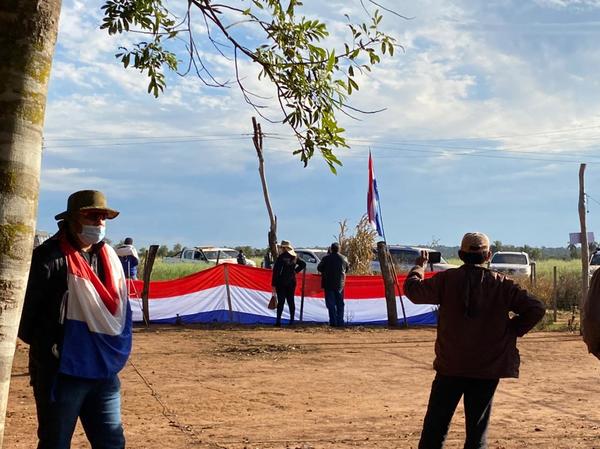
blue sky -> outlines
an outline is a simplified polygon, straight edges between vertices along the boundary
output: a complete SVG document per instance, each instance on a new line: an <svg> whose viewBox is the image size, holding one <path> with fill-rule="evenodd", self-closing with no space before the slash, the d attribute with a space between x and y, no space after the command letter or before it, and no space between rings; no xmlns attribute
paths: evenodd
<svg viewBox="0 0 600 449"><path fill-rule="evenodd" d="M356 120L340 117L351 148L338 153L344 164L335 177L320 157L315 157L306 169L291 153L297 147L288 129L264 122L266 167L273 206L278 217L279 235L297 246L325 245L331 242L344 218L353 226L366 211L368 149L373 153L386 233L390 243L423 244L436 240L445 245L456 245L464 232L477 230L511 245L566 246L569 233L580 229L577 208L579 163L588 162L586 185L589 201L588 229L600 235L600 79L597 74L600 63L600 0L470 1L429 0L414 2L391 0L380 2L414 19L406 21L385 13L383 26L406 48L364 77L351 104L364 109L388 108L383 112ZM139 248L153 243L190 245L211 244L266 246L268 223L257 168L257 159L249 136L253 112L236 89L207 88L194 76L169 75L169 87L158 100L146 93L147 80L134 71L123 69L113 55L124 42L99 30L101 0L64 0L47 110L38 221L38 230L55 231L54 215L65 209L68 194L78 189L101 189L121 215L108 223L107 234L114 242L131 235ZM335 42L345 38L342 11L360 19L360 1L305 1L306 13L326 20ZM204 46L200 49L219 79L232 79L231 63ZM247 84L257 92L273 96L268 86L255 80L256 70L248 63L241 64ZM268 113L277 118L275 107Z"/></svg>

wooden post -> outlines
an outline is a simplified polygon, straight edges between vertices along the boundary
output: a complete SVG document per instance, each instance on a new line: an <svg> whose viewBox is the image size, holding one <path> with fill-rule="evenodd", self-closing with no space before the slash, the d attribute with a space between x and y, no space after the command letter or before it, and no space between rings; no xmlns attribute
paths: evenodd
<svg viewBox="0 0 600 449"><path fill-rule="evenodd" d="M142 305L143 319L146 326L148 328L150 319L149 316L149 306L148 302L149 290L149 286L151 274L156 255L159 247L158 245L150 245L146 255L144 266L143 280L142 301Z"/></svg>
<svg viewBox="0 0 600 449"><path fill-rule="evenodd" d="M586 221L585 191L584 184L584 177L586 165L581 163L579 173L579 202L578 207L581 230L581 248L582 270L582 295L579 301L580 319L581 323L583 304L587 296L589 285L589 260L588 243Z"/></svg>
<svg viewBox="0 0 600 449"><path fill-rule="evenodd" d="M557 278L557 266L554 266L553 269L553 321L556 322L557 320L557 305L558 299Z"/></svg>
<svg viewBox="0 0 600 449"><path fill-rule="evenodd" d="M303 311L304 307L305 291L305 286L306 270L306 266L303 270L302 278L301 295L300 316L300 322L303 322Z"/></svg>
<svg viewBox="0 0 600 449"><path fill-rule="evenodd" d="M409 327L401 292L400 286L398 282L398 279L394 262L389 250L387 251L390 264L394 281L394 285L397 290L399 301L401 306L402 314L404 322L404 327L407 328Z"/></svg>
<svg viewBox="0 0 600 449"><path fill-rule="evenodd" d="M229 322L233 322L233 312L231 296L229 280L229 274L228 263L224 263L223 265L224 269L224 278L225 282L226 290L228 305L228 312Z"/></svg>
<svg viewBox="0 0 600 449"><path fill-rule="evenodd" d="M252 117L253 131L253 142L259 162L259 173L260 175L264 198L270 222L270 228L268 234L268 241L273 261L277 259L278 254L277 247L277 218L273 211L270 199L264 167L263 146L263 134L261 129L261 125L257 122L255 117Z"/></svg>
<svg viewBox="0 0 600 449"><path fill-rule="evenodd" d="M388 321L388 325L391 327L397 327L398 323L395 292L395 283L392 268L389 264L389 261L387 247L385 242L382 241L377 243L377 251L382 275L384 283Z"/></svg>

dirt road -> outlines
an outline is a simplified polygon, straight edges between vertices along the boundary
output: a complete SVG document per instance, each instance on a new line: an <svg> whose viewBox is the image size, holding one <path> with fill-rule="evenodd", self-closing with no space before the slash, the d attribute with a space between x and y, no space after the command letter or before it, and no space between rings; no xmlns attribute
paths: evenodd
<svg viewBox="0 0 600 449"><path fill-rule="evenodd" d="M334 330L322 326L290 329L254 328L211 329L201 328L164 327L135 331L133 355L121 377L123 388L123 416L129 449L223 448L232 449L302 448L416 448L433 374L432 366L435 329L390 330L382 328L354 328ZM490 449L544 448L600 448L600 362L588 354L578 335L563 333L535 333L520 340L522 366L520 380L503 380L496 395L489 438ZM35 447L35 408L27 376L27 348L19 345L14 365L4 446L11 449L29 449ZM447 445L451 449L461 448L464 440L462 404L458 407ZM86 448L85 437L78 425L72 448Z"/></svg>

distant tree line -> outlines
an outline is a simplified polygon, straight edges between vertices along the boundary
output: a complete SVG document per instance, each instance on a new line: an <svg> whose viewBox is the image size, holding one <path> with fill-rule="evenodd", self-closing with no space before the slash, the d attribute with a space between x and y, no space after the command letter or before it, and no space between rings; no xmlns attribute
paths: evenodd
<svg viewBox="0 0 600 449"><path fill-rule="evenodd" d="M501 251L507 251L526 252L534 260L540 260L555 259L564 260L579 259L581 256L581 248L571 243L564 247L536 247L525 244L521 246L505 244L498 240L492 242L491 250L494 252ZM441 252L444 258L454 258L458 257L458 246L447 246L436 244L432 245L431 243L421 246L431 247ZM269 248L256 248L248 245L231 247L237 250L242 250L247 257L263 257ZM175 243L170 250L167 245L160 245L157 253L157 257L163 257L174 256L184 248L180 243ZM590 254L600 248L599 242L593 242L589 244ZM139 249L139 254L144 256L148 249L144 247Z"/></svg>
<svg viewBox="0 0 600 449"><path fill-rule="evenodd" d="M579 259L581 256L581 248L571 243L564 247L535 247L525 244L521 246L505 244L498 240L492 242L491 248L492 252L503 251L525 252L529 254L530 258L534 260L540 260L555 259L564 260ZM444 258L453 258L458 257L459 246L451 246L435 245L435 249L441 252ZM597 250L600 246L599 242L591 242L589 245L590 254Z"/></svg>
<svg viewBox="0 0 600 449"><path fill-rule="evenodd" d="M160 245L157 253L157 257L166 257L173 256L179 253L183 250L184 246L179 243L175 243L170 250L167 245ZM247 257L263 257L268 250L268 248L255 248L251 246L240 246L230 247L238 251L241 249ZM141 256L145 256L148 249L145 247L141 247L138 251Z"/></svg>

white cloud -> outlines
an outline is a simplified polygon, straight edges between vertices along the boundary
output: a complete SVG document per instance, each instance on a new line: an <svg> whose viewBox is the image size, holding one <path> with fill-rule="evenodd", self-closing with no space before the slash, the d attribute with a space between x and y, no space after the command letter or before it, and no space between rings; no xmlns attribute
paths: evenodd
<svg viewBox="0 0 600 449"><path fill-rule="evenodd" d="M49 191L70 193L77 190L86 189L92 187L96 189L111 193L111 196L119 196L119 193L132 186L125 182L113 179L109 176L101 176L97 174L92 170L71 167L73 168L57 168L55 169L49 168L42 170L41 188Z"/></svg>
<svg viewBox="0 0 600 449"><path fill-rule="evenodd" d="M535 2L541 6L546 6L563 8L576 7L587 7L596 8L600 7L600 0L535 0Z"/></svg>
<svg viewBox="0 0 600 449"><path fill-rule="evenodd" d="M489 158L508 148L515 151L502 156L548 159L593 159L600 123L600 90L596 62L600 57L594 25L600 18L590 12L600 2L584 1L493 2L426 0L393 7L414 20L406 21L384 12L384 26L407 50L385 59L371 74L360 77L360 89L349 103L366 111L386 107L386 112L362 116L359 122L340 116L353 148L341 153L345 166L333 183L324 163L316 158L306 171L290 152L298 146L287 127L260 120L269 137L265 141L266 168L277 199L293 212L296 202L306 202L307 214L318 216L300 240L316 244L320 225L338 222L337 214L361 212L364 201L362 187L367 148L372 145L380 174L388 186L384 196L398 200L397 211L386 210L387 220L409 239L420 240L403 219L411 214L408 197L422 195L435 208L468 217L461 203L463 193L477 185L481 204L515 190L502 180L512 180L525 186L563 178L570 168L561 163ZM131 43L132 37L110 37L99 29L99 2L65 0L47 111L42 191L65 193L90 185L107 191L131 209L141 202L162 213L133 222L166 241L183 236L196 231L184 230L193 218L207 236L263 234L264 222L251 218L242 232L228 221L236 222L234 208L253 218L262 200L258 184L256 156L249 137L254 110L246 104L235 83L230 89L208 88L191 73L186 78L168 74L168 88L157 101L146 93L147 78L133 70L124 70L114 56L120 42ZM360 2L307 2L308 16L326 20L332 33L328 42L338 43L348 37L342 11L359 20L362 14ZM269 118L280 118L270 83L256 80L257 66L242 58L240 68L246 88L265 98ZM204 43L198 50L220 81L234 80L233 64ZM338 210L330 205L336 182L341 186ZM172 216L186 209L185 218L175 223ZM257 36L244 29L249 43ZM204 212L220 219L207 221Z"/></svg>

